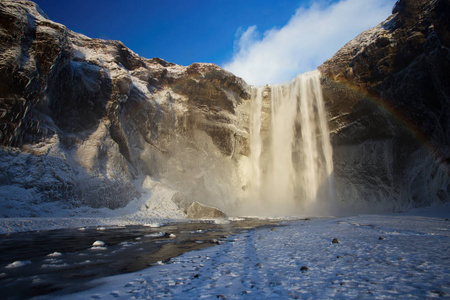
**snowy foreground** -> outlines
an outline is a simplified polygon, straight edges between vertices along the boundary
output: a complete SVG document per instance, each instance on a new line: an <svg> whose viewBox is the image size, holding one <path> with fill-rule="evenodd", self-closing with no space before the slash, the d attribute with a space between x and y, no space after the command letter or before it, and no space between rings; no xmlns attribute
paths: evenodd
<svg viewBox="0 0 450 300"><path fill-rule="evenodd" d="M230 299L286 299L295 298L304 299L349 298L359 299L382 298L419 298L450 297L450 205L445 205L436 212L428 209L401 214L377 215L365 215L335 218L317 218L286 222L284 226L255 229L229 238L224 244L186 253L169 261L138 272L104 278L92 282L93 289L70 295L64 295L60 299L154 299L167 297L173 299L223 298ZM332 242L335 237L339 243Z"/></svg>

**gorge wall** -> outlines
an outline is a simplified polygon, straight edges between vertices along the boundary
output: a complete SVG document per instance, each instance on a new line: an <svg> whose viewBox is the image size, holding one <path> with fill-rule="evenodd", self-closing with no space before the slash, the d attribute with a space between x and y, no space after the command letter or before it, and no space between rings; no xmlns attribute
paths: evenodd
<svg viewBox="0 0 450 300"><path fill-rule="evenodd" d="M248 155L245 101L250 98L249 88L244 81L212 64L194 64L186 68L158 59L145 59L138 56L120 42L94 39L72 32L62 25L51 21L34 3L26 1L1 1L0 6L1 27L0 36L0 124L1 130L0 179L3 217L17 212L26 216L32 215L32 206L58 201L70 207L82 205L114 208L123 207L132 200L140 197L140 182L143 176L150 176L155 185L160 185L172 192L173 200L184 209L189 202L195 200L208 203L230 211L235 201L228 195L238 195L241 190L236 170L240 155Z"/></svg>
<svg viewBox="0 0 450 300"><path fill-rule="evenodd" d="M146 59L138 56L120 42L92 39L69 30L63 25L53 22L31 1L6 1L0 3L0 201L0 217L40 215L32 207L56 202L67 208L82 206L120 208L141 196L142 181L146 178L148 189L164 188L171 202L184 211L193 200L216 206L231 214L236 214L249 195L248 179L251 166L251 134L252 88L241 79L212 64L196 64L186 67L173 64L160 59ZM449 91L450 73L449 31L449 1L400 1L387 21L355 38L319 68L322 73L321 81L331 134L336 185L338 201L350 207L377 207L385 210L400 209L450 200L448 165L450 156ZM269 96L272 90L267 86L267 94L261 100L261 131L269 130L271 114ZM428 138L426 144L411 133L412 129ZM151 210L154 206L150 203L142 208Z"/></svg>
<svg viewBox="0 0 450 300"><path fill-rule="evenodd" d="M450 148L450 33L450 1L401 0L394 6L393 15L376 27L361 34L338 51L334 56L318 68L324 75L322 87L329 114L334 156L335 175L338 198L351 205L369 206L375 209L401 209L448 201L450 193L449 178Z"/></svg>

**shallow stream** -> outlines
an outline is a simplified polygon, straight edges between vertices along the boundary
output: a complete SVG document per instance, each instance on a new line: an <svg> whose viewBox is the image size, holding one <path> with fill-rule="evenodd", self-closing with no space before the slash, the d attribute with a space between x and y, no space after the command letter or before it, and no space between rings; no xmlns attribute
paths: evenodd
<svg viewBox="0 0 450 300"><path fill-rule="evenodd" d="M238 221L232 221L227 224L217 224L213 222L204 221L184 223L175 223L155 228L144 226L103 227L52 230L6 234L0 235L0 290L2 299L21 299L42 296L52 293L61 295L86 289L90 287L90 281L97 278L124 273L137 271L155 264L162 263L185 252L202 248L225 242L231 235L261 226L274 226L275 222L264 220L245 219Z"/></svg>

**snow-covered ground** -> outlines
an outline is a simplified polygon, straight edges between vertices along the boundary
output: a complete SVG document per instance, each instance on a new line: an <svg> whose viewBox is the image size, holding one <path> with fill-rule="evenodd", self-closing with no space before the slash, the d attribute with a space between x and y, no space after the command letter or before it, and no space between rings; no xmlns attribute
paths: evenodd
<svg viewBox="0 0 450 300"><path fill-rule="evenodd" d="M217 298L236 299L305 299L350 298L357 299L388 298L419 299L439 297L450 297L450 214L450 204L441 207L416 210L400 214L364 215L340 217L316 218L286 222L285 226L256 229L229 238L226 243L201 250L186 253L169 261L138 272L105 278L91 282L94 288L76 294L60 296L61 299L156 299L160 298L181 299ZM331 242L336 238L338 243Z"/></svg>
<svg viewBox="0 0 450 300"><path fill-rule="evenodd" d="M172 200L175 191L168 188L161 183L153 181L148 175L142 182L138 181L135 183L141 191L141 197L130 202L127 206L113 210L106 208L93 208L84 206L72 208L62 207L60 202L53 202L37 205L28 204L25 208L26 203L22 199L23 205L19 206L9 199L1 201L0 206L0 210L6 206L11 207L16 210L26 210L31 207L39 217L26 217L0 218L0 234L17 232L41 230L102 226L116 226L149 224L154 227L171 222L182 221L187 221L187 217ZM20 216L19 212L12 215ZM18 198L24 194L18 193Z"/></svg>

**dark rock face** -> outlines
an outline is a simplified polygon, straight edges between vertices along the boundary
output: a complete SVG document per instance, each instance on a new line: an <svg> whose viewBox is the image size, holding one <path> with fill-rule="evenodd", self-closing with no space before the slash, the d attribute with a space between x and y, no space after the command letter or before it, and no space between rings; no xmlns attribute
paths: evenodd
<svg viewBox="0 0 450 300"><path fill-rule="evenodd" d="M449 174L450 150L450 20L450 2L446 0L431 1L425 0L401 1L394 8L394 14L378 26L363 33L347 44L319 68L323 74L323 91L330 117L338 199L350 204L364 198L370 205L383 207L387 205L397 209L450 200ZM388 203L379 203L380 199L388 199Z"/></svg>
<svg viewBox="0 0 450 300"><path fill-rule="evenodd" d="M250 97L249 89L244 81L212 64L194 64L188 67L179 66L160 59L143 59L118 42L94 39L72 32L62 25L51 21L34 3L27 1L1 1L0 6L0 126L1 165L11 176L1 177L0 186L4 191L19 190L27 199L40 202L61 201L73 204L115 208L124 206L132 199L139 196L139 190L131 182L142 175L148 175L179 191L188 199L212 199L211 204L221 207L224 197L232 191L213 188L210 182L217 181L228 183L235 179L232 174L240 155L246 154L248 133L238 123L237 115L246 114L241 108ZM23 180L26 173L36 174L35 179ZM223 172L212 171L221 164ZM12 193L0 191L3 196ZM45 174L44 178L39 178L38 174ZM54 171L48 170L50 164Z"/></svg>

